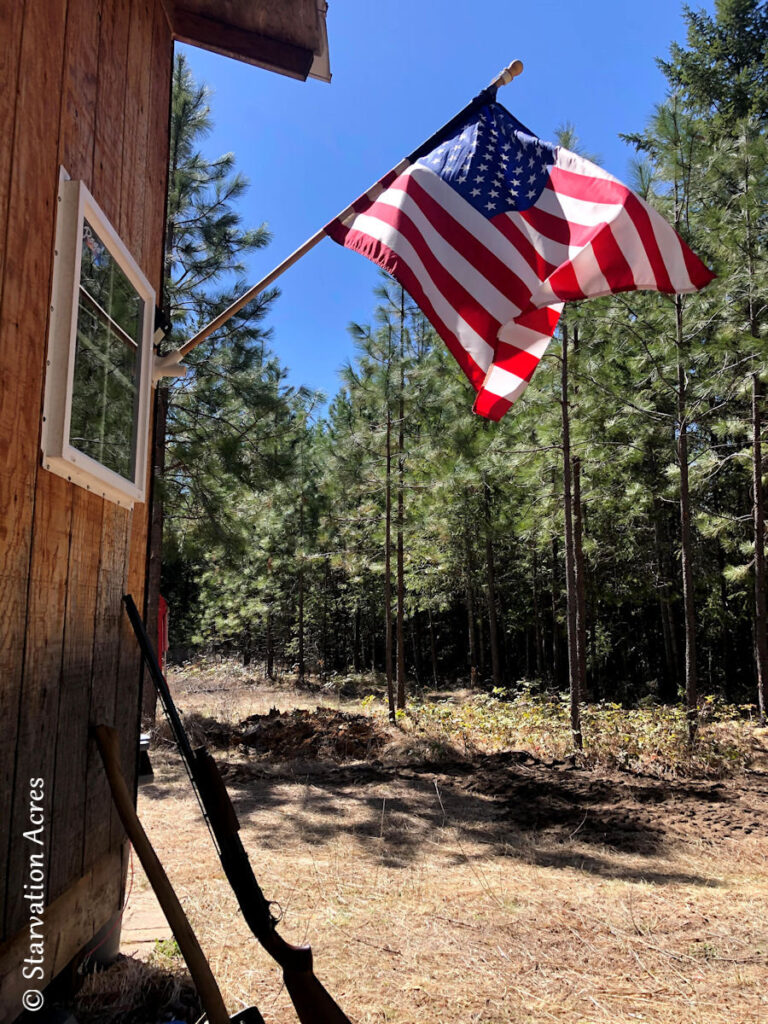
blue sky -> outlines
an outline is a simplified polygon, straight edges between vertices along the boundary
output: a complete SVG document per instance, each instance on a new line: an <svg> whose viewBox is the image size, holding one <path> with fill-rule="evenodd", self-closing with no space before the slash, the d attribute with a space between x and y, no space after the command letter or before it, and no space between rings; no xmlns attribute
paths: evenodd
<svg viewBox="0 0 768 1024"><path fill-rule="evenodd" d="M254 283L445 122L515 57L524 60L525 73L499 91L499 100L545 140L564 122L573 123L586 151L598 155L604 168L626 181L632 151L618 139L618 133L640 130L665 94L665 82L653 58L666 55L671 40L685 41L685 30L678 0L645 0L640 4L611 0L541 0L527 5L508 0L477 0L473 3L426 0L330 0L328 27L333 83L296 81L198 49L182 46L197 78L212 86L215 129L203 147L210 157L231 151L252 185L240 208L248 226L267 222L274 242L249 261ZM289 382L323 390L330 399L338 387L337 370L354 352L346 328L350 321L370 321L378 270L366 260L326 239L279 280L281 294L268 321L273 330L272 348L290 371ZM713 0L693 5L713 9Z"/></svg>

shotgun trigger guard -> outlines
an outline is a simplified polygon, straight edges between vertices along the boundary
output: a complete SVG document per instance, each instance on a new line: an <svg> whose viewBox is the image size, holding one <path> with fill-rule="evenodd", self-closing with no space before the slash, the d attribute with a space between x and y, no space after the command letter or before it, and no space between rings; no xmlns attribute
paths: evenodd
<svg viewBox="0 0 768 1024"><path fill-rule="evenodd" d="M284 914L283 910L278 901L270 900L267 904L273 929L282 921ZM273 912L273 907L277 909L277 913Z"/></svg>

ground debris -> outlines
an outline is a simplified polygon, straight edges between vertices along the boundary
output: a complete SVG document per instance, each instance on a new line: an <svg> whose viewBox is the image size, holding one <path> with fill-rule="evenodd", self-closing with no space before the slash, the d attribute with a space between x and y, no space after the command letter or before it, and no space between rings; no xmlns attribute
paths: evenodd
<svg viewBox="0 0 768 1024"><path fill-rule="evenodd" d="M240 723L240 742L258 752L269 753L274 757L287 758L329 759L339 761L368 759L389 742L387 731L379 722L369 716L318 706L315 710L299 709L283 712L273 708L266 714L253 714Z"/></svg>
<svg viewBox="0 0 768 1024"><path fill-rule="evenodd" d="M200 1019L202 1007L193 984L181 961L174 967L160 967L143 961L135 957L121 955L113 964L86 977L75 999L73 1008L79 1024L153 1024L157 1021L177 1021L192 1024Z"/></svg>

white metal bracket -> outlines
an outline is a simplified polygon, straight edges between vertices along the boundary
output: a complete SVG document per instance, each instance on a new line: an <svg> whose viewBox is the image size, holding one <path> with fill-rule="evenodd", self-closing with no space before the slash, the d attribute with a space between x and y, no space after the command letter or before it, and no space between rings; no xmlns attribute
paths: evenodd
<svg viewBox="0 0 768 1024"><path fill-rule="evenodd" d="M153 384L157 383L160 379L168 377L185 378L189 369L179 361L182 357L180 351L176 350L163 356L155 355L152 374ZM154 343L157 350L165 335L161 328L154 333Z"/></svg>

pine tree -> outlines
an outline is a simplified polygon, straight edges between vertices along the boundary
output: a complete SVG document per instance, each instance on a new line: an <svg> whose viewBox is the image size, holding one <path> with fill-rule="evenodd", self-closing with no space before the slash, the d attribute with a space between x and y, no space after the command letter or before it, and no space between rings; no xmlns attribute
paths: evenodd
<svg viewBox="0 0 768 1024"><path fill-rule="evenodd" d="M262 295L187 359L191 371L186 378L159 389L167 423L162 486L167 551L163 587L174 606L176 627L191 632L196 570L190 563L196 560L202 573L206 550L229 545L233 552L241 550L243 529L239 517L247 495L264 482L285 473L293 456L288 446L274 443L280 423L291 417L282 369L266 348L268 334L261 325L277 292ZM244 257L269 242L267 228L245 229L236 206L249 184L236 170L232 153L209 161L199 148L212 126L209 89L196 83L184 55L177 55L174 65L172 103L168 211L165 265L165 297L173 327L164 344L168 350L177 347L243 290ZM175 590L183 588L183 600L175 600Z"/></svg>
<svg viewBox="0 0 768 1024"><path fill-rule="evenodd" d="M761 719L765 719L768 696L768 639L766 631L765 526L761 432L763 395L759 367L764 364L764 276L761 255L765 248L766 170L766 143L764 134L768 117L768 67L764 58L768 41L768 8L758 0L718 0L714 16L685 8L688 31L687 49L673 43L669 59L659 64L690 110L700 115L700 128L715 155L709 167L710 212L713 246L728 282L721 301L736 314L725 317L745 328L740 343L752 357L751 392L752 506L754 582L754 632L757 685Z"/></svg>

